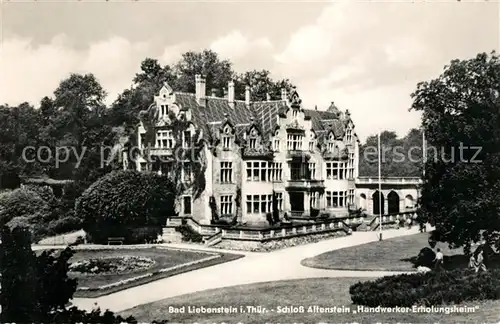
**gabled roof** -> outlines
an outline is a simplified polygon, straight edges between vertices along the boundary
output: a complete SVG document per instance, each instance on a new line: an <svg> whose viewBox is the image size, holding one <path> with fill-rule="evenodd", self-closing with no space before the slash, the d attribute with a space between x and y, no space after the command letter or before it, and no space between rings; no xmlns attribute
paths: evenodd
<svg viewBox="0 0 500 324"><path fill-rule="evenodd" d="M234 107L230 106L227 98L206 97L206 102L204 107L197 104L195 94L189 93L183 93L175 92L175 102L184 109L190 109L192 113L192 122L203 129L204 138L207 139L213 134L220 129L225 119L226 113L228 119L235 128L236 136L240 136L253 125L257 126L264 139L274 134L278 123L278 116L286 112L288 106L285 100L253 102L247 106L244 101L235 100ZM310 110L304 109L305 118L311 120L312 127L318 138L332 129L337 138L343 136L346 126L343 119L339 118L339 114L335 111L326 111Z"/></svg>

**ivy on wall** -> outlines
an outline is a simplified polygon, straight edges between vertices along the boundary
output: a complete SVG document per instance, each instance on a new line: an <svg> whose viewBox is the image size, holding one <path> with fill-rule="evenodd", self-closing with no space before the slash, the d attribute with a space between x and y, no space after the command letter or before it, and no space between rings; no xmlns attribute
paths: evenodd
<svg viewBox="0 0 500 324"><path fill-rule="evenodd" d="M185 132L190 130L192 123L186 119L185 114L181 113L178 118L172 113L170 113L170 126L174 140L174 154L172 172L172 180L177 185L176 192L180 193L192 188L192 195L194 199L199 198L205 189L206 183L205 174L207 163L204 153L204 147L205 143L201 137L201 130L197 129L191 134L190 147L184 147L183 142L183 136ZM186 163L191 167L191 181L187 183L182 178L182 171Z"/></svg>
<svg viewBox="0 0 500 324"><path fill-rule="evenodd" d="M194 199L199 198L205 189L206 185L205 173L207 164L203 149L205 144L201 136L201 131L198 129L192 134L190 147L183 147L183 138L184 132L190 130L191 122L188 121L184 113L179 114L179 119L173 112L169 112L169 123L167 126L171 129L174 142L173 155L168 161L172 163L170 175L172 181L176 186L175 191L178 196L187 190L192 189L192 195ZM152 162L150 151L151 147L155 146L157 130L158 111L154 103L146 110L140 112L139 117L146 131L145 135L144 144L145 148L144 155L147 162L147 172L152 170ZM182 178L182 171L186 163L191 167L191 181L185 182Z"/></svg>

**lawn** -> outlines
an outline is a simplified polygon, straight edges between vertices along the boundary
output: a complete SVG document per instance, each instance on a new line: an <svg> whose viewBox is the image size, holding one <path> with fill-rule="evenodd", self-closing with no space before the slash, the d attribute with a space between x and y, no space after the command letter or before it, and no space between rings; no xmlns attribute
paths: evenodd
<svg viewBox="0 0 500 324"><path fill-rule="evenodd" d="M127 316L132 315L140 322L148 322L165 319L175 323L199 322L204 323L238 322L245 323L284 323L300 322L305 323L331 322L340 323L354 322L363 323L373 323L377 322L390 323L402 322L409 323L492 323L500 321L500 301L487 301L470 304L465 306L479 306L474 312L464 313L451 313L447 315L443 313L375 313L353 313L358 307L351 304L349 288L352 284L368 279L352 278L320 278L260 283L205 291L176 297L138 306L120 313ZM188 306L195 307L236 307L237 313L204 313L200 314L188 313ZM322 307L335 307L349 309L350 313L332 313L308 312L308 307L316 305ZM303 306L305 312L297 313L279 313L277 308L286 306ZM244 310L248 306L263 306L268 312L240 312L240 305ZM169 309L182 307L186 307L186 312L181 314L170 313Z"/></svg>
<svg viewBox="0 0 500 324"><path fill-rule="evenodd" d="M130 256L143 257L149 258L155 261L154 265L147 269L143 269L132 271L107 274L100 274L90 275L71 272L70 277L78 279L78 287L74 297L82 297L93 298L105 295L160 279L175 275L181 273L237 259L242 255L219 253L207 253L195 251L157 248L128 249L124 248L118 249L82 250L76 250L74 256L69 260L72 262L93 258L106 258ZM101 289L99 287L146 274L152 274L151 276L117 286ZM160 270L215 256L213 255L219 255L220 257L164 272L160 272ZM90 288L89 290L81 290L82 286Z"/></svg>
<svg viewBox="0 0 500 324"><path fill-rule="evenodd" d="M302 260L302 264L309 267L325 269L354 270L409 271L414 270L413 266L412 259L416 257L421 249L428 246L428 239L429 233L420 233L417 234L399 237L355 246L332 251L321 254L314 257ZM463 255L463 249L459 249L449 250L447 243L438 243L435 248L440 248L445 257L444 262L445 266L450 263L464 265L468 263L468 258Z"/></svg>

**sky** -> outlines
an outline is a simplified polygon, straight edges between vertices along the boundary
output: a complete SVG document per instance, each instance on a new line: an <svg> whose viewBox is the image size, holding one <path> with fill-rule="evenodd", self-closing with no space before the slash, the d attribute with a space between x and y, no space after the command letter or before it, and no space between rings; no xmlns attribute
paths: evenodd
<svg viewBox="0 0 500 324"><path fill-rule="evenodd" d="M61 80L73 73L94 73L108 94L107 103L112 103L118 94L131 86L133 77L139 70L141 61L147 57L156 58L163 64L174 63L185 51L209 48L233 62L237 72L255 69L269 69L274 78L291 78L306 108L325 110L332 101L342 110L349 110L356 126L356 132L363 139L382 130L393 130L403 137L411 128L420 126L420 113L409 110L412 100L410 96L419 82L436 78L451 60L472 58L478 53L499 50L499 4L495 1L443 1L439 2L401 1L265 2L261 1L187 2L163 1L73 1L59 2L43 0L22 2L3 0L0 5L0 104L17 105L26 101L38 107L41 97L51 96Z"/></svg>

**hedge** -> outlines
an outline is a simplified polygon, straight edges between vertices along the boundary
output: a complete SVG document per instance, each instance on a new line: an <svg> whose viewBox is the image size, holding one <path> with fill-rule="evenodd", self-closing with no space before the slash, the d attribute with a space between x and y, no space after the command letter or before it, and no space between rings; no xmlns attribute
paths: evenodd
<svg viewBox="0 0 500 324"><path fill-rule="evenodd" d="M390 307L410 307L414 305L421 305L428 306L446 304L458 304L466 301L485 300L500 300L500 270L496 269L477 273L469 269L458 269L451 271L433 271L425 273L406 274L381 278L374 281L360 282L350 287L351 300L355 304L373 307L381 306Z"/></svg>

